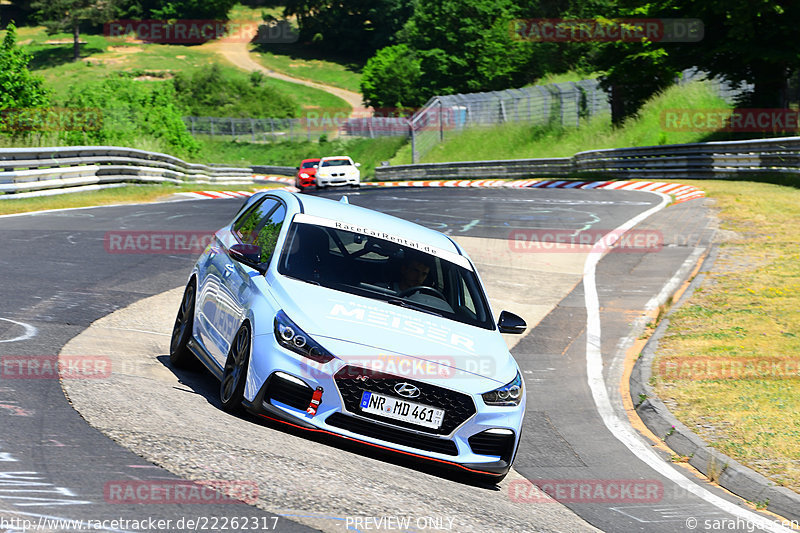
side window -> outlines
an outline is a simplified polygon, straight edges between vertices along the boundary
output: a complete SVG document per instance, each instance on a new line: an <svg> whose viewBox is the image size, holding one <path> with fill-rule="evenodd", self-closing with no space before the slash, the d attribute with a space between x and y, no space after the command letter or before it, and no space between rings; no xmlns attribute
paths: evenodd
<svg viewBox="0 0 800 533"><path fill-rule="evenodd" d="M242 243L258 245L261 249L261 262L269 262L276 245L279 233L286 215L285 207L274 199L267 199L244 213L235 221L233 231Z"/></svg>

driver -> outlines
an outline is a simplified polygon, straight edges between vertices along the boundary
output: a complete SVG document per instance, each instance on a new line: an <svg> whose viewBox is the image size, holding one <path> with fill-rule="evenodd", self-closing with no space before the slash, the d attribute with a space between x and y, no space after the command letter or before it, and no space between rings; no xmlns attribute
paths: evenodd
<svg viewBox="0 0 800 533"><path fill-rule="evenodd" d="M407 254L399 268L399 279L393 284L393 288L398 294L411 288L424 285L431 268L429 263L424 257L419 254Z"/></svg>

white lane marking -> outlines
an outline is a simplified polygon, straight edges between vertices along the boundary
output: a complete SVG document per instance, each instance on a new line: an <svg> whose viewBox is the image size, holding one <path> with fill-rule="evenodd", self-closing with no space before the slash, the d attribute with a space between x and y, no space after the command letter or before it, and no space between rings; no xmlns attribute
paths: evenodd
<svg viewBox="0 0 800 533"><path fill-rule="evenodd" d="M23 327L25 331L22 335L16 337L11 339L0 339L0 343L14 342L27 340L37 335L38 331L34 326L21 322L16 321L9 319L0 317L0 320L8 322Z"/></svg>
<svg viewBox="0 0 800 533"><path fill-rule="evenodd" d="M611 507L610 509L629 517L641 523L657 523L681 521L685 522L686 518L718 518L726 515L721 510L712 505L703 503L701 504L693 504L668 507L658 506L635 506Z"/></svg>
<svg viewBox="0 0 800 533"><path fill-rule="evenodd" d="M630 425L618 417L611 404L603 375L603 364L601 348L601 332L599 302L596 284L596 266L609 247L609 242L604 236L598 243L606 243L598 248L596 244L588 255L584 267L583 279L587 317L586 328L586 358L588 382L597 410L608 430L615 437L635 455L654 470L688 492L712 504L726 512L747 521L762 530L787 533L791 531L770 520L740 507L714 494L680 474L664 461L648 446L643 443ZM665 207L669 201L669 196L661 193L651 193L661 196L661 202L654 207L630 219L606 236L616 241L623 234L634 226Z"/></svg>

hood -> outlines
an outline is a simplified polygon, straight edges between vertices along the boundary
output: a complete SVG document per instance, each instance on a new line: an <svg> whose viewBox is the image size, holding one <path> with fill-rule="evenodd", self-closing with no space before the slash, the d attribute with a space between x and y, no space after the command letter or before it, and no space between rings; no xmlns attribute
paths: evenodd
<svg viewBox="0 0 800 533"><path fill-rule="evenodd" d="M476 376L487 379L495 385L503 385L514 379L518 368L498 330L488 330L406 308L282 277L272 288L279 304L290 319L334 355L357 366L373 362L374 370L380 370L379 365L387 371L409 369L413 372L421 372L426 379L435 380L439 374L450 382L456 375L469 374L473 382ZM420 365L421 360L433 365Z"/></svg>

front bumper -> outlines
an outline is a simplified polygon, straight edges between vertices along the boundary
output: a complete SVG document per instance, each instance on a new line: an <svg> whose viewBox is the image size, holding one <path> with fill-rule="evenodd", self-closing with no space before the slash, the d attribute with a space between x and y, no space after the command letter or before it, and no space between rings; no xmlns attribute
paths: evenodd
<svg viewBox="0 0 800 533"><path fill-rule="evenodd" d="M360 177L333 176L331 177L317 177L316 182L317 186L323 187L334 186L360 185Z"/></svg>
<svg viewBox="0 0 800 533"><path fill-rule="evenodd" d="M458 468L472 473L502 476L510 469L518 444L524 404L514 408L485 406L478 394L468 394L458 391L448 391L424 382L415 383L428 388L425 403L446 409L447 413L440 429L434 430L363 413L352 402L353 395L365 390L386 394L385 387L375 380L342 379L343 362L338 360L312 368L280 348L280 358L289 364L272 368L265 376L263 383L247 406L250 411L264 418L288 424L296 428L344 438L382 449L388 450ZM321 403L313 417L306 412L316 387L324 388ZM468 405L457 406L445 398L448 394L456 395L467 399L473 409L469 412ZM448 416L460 410L463 419L448 420ZM277 354L272 354L273 363Z"/></svg>

